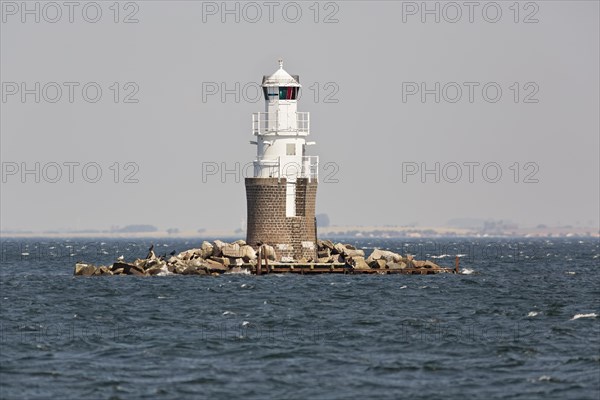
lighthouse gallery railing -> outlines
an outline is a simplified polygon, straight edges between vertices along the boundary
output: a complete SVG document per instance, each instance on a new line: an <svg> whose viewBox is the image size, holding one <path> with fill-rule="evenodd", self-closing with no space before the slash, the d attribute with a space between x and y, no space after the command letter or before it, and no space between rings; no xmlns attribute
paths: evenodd
<svg viewBox="0 0 600 400"><path fill-rule="evenodd" d="M309 135L310 123L309 112L296 112L296 123L291 126L288 123L288 115L280 116L276 114L263 112L258 112L252 114L252 127L254 135L261 134L305 135Z"/></svg>

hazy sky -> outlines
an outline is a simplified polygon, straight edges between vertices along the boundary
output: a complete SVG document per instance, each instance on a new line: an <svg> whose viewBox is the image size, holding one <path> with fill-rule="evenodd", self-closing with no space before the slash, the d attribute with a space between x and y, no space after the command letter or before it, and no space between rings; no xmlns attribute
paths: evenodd
<svg viewBox="0 0 600 400"><path fill-rule="evenodd" d="M227 3L232 13L224 12L221 2L179 1L121 2L76 3L72 10L59 3L27 2L33 14L23 13L21 2L2 2L1 38L1 158L2 162L1 229L100 229L148 222L164 229L235 228L245 221L246 205L243 175L202 175L217 169L240 170L255 157L250 114L264 110L263 98L257 98L256 88L263 75L275 72L280 56L288 73L299 74L304 93L298 110L310 112L312 149L322 159L316 211L328 214L333 225L442 224L456 217L506 219L524 226L545 224L599 225L599 3L595 1L507 2L477 2L470 8L461 3L427 2L428 10L439 10L439 24L435 14L423 13L422 2L378 1L324 2ZM23 167L33 170L39 162L39 184L35 172L21 177ZM421 177L422 167L435 171ZM94 103L98 87L103 93Z"/></svg>

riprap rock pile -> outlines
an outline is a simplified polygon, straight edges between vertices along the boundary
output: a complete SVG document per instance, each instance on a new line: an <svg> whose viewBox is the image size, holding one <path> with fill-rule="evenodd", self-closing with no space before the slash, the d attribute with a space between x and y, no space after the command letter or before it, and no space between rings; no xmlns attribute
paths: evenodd
<svg viewBox="0 0 600 400"><path fill-rule="evenodd" d="M263 245L258 248L249 245L241 239L228 244L219 239L212 242L205 241L197 248L193 248L177 254L171 253L170 257L156 257L152 245L146 258L127 263L122 256L110 266L97 266L83 262L76 263L73 275L84 276L125 275L154 276L176 275L216 275L224 273L257 273L258 251L261 251L262 266L268 263L272 266L279 265L307 265L318 266L329 265L361 271L376 270L412 270L425 269L433 273L447 270L430 261L415 261L411 255L402 255L389 251L375 248L367 258L364 251L349 244L336 243L326 240L317 240L317 259L286 260L277 264L277 246Z"/></svg>

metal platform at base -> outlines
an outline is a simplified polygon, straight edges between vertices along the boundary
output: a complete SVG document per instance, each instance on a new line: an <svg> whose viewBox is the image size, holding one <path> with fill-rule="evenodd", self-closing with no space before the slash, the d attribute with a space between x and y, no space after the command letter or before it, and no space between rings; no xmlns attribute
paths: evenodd
<svg viewBox="0 0 600 400"><path fill-rule="evenodd" d="M295 263L270 263L267 265L257 266L250 269L251 273L259 275L272 273L277 274L289 273L300 274L374 274L381 275L396 274L419 275L426 275L444 273L456 273L456 269L448 268L433 269L431 268L414 268L392 269L357 269L345 263L305 263L301 264Z"/></svg>

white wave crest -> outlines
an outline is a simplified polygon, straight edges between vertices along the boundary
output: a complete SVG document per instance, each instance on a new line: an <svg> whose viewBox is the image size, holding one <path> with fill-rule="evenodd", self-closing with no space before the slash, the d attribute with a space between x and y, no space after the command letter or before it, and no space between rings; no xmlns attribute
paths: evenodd
<svg viewBox="0 0 600 400"><path fill-rule="evenodd" d="M463 268L465 269L460 270L460 273L463 274L467 275L472 274L475 272L473 269Z"/></svg>
<svg viewBox="0 0 600 400"><path fill-rule="evenodd" d="M596 318L598 315L595 313L589 313L585 314L577 314L570 320L574 320L582 318Z"/></svg>
<svg viewBox="0 0 600 400"><path fill-rule="evenodd" d="M174 273L170 272L167 267L168 266L164 265L160 267L160 272L157 273L156 276L165 276L174 275Z"/></svg>
<svg viewBox="0 0 600 400"><path fill-rule="evenodd" d="M539 313L535 311L530 311L532 312L529 312L527 316L530 317L534 317L538 315Z"/></svg>
<svg viewBox="0 0 600 400"><path fill-rule="evenodd" d="M251 273L249 269L239 268L240 269L235 268L233 269L228 271L223 274L230 275L228 274L241 275L251 275Z"/></svg>

